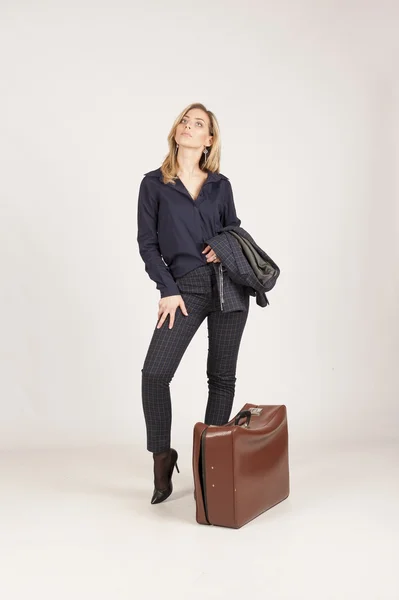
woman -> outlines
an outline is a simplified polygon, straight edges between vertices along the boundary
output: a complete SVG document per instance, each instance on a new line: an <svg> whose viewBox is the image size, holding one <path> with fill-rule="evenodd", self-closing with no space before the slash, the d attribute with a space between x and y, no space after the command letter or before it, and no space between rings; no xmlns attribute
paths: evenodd
<svg viewBox="0 0 399 600"><path fill-rule="evenodd" d="M176 118L168 137L169 151L161 167L147 173L141 182L138 201L138 240L140 254L145 264L145 269L160 291L158 319L142 369L142 400L147 432L147 449L154 454L154 490L151 503L157 505L172 494L172 474L178 458L177 451L170 447L171 423L171 402L169 384L191 340L203 321L207 318L209 344L207 361L208 397L205 418L207 424L220 425L228 422L234 398L238 352L249 309L249 293L245 290L245 310L225 312L219 302L214 265L221 261L205 240L210 239L227 225L239 226L241 222L236 213L231 185L227 177L219 173L220 155L220 134L216 117L200 103L190 105Z"/></svg>

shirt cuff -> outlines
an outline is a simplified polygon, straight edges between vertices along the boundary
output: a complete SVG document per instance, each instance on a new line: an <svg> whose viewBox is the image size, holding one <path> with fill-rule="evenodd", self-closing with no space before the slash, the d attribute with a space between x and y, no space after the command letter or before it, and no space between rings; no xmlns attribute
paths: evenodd
<svg viewBox="0 0 399 600"><path fill-rule="evenodd" d="M171 282L171 284L161 290L160 291L160 297L162 298L174 295L181 295L181 293L177 285L178 284L172 284Z"/></svg>

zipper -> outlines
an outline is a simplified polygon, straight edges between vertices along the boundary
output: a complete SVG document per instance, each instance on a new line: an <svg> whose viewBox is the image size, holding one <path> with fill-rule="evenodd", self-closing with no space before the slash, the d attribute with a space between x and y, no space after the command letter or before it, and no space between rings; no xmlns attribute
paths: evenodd
<svg viewBox="0 0 399 600"><path fill-rule="evenodd" d="M209 525L210 523L208 516L208 504L207 499L206 476L205 449L206 435L207 429L205 429L201 435L200 448L200 461L199 459L200 464L198 466L202 485L201 486L201 491L203 499L205 518Z"/></svg>
<svg viewBox="0 0 399 600"><path fill-rule="evenodd" d="M223 277L223 272L222 263L220 263L219 266L219 290L220 302L221 310L223 311L224 296L223 295L224 290L223 287L224 282Z"/></svg>

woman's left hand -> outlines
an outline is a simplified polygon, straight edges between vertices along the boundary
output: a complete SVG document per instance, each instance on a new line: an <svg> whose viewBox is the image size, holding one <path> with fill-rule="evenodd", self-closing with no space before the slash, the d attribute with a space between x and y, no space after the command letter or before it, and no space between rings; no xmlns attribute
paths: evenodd
<svg viewBox="0 0 399 600"><path fill-rule="evenodd" d="M205 249L201 252L203 253L207 253L206 256L207 262L221 262L209 245L207 245Z"/></svg>

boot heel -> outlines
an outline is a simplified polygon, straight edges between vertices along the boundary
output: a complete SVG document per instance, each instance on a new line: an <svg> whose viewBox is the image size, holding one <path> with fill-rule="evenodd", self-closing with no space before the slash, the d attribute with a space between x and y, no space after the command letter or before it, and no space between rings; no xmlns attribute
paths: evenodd
<svg viewBox="0 0 399 600"><path fill-rule="evenodd" d="M176 462L175 466L178 473L180 473L179 467L178 466Z"/></svg>

